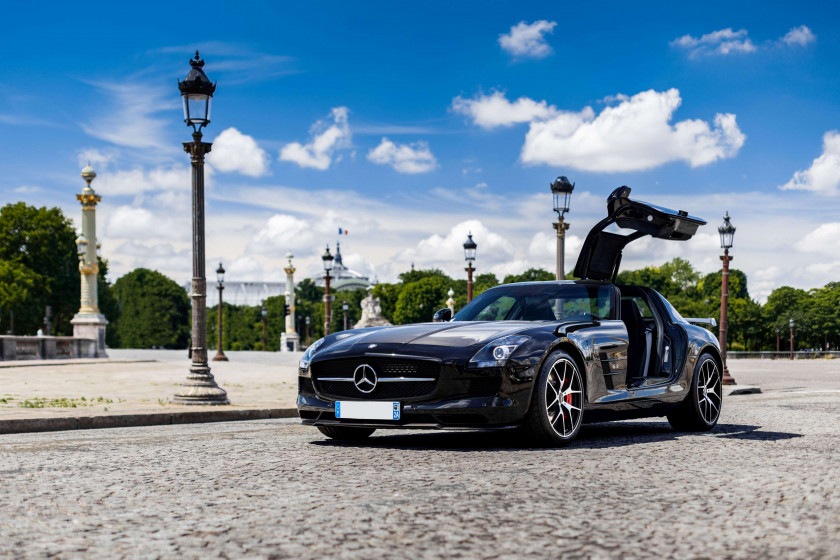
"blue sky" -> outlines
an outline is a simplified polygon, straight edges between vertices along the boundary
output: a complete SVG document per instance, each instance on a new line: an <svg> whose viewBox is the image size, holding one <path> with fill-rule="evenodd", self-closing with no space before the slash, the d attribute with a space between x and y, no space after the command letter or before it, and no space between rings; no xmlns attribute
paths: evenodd
<svg viewBox="0 0 840 560"><path fill-rule="evenodd" d="M413 262L461 274L463 237L472 229L479 247L477 267L500 276L532 266L553 267L550 181L562 173L576 183L567 256L570 269L586 231L603 215L605 196L624 183L640 198L689 210L711 222L691 243L639 242L627 250L625 267L657 264L684 255L706 273L719 267L716 227L727 209L737 227L734 265L748 272L754 296L763 297L781 283L811 288L840 278L837 205L840 188L840 49L838 8L826 3L716 3L575 3L427 2L421 6L388 2L237 3L210 2L188 6L150 2L140 7L109 3L16 5L4 9L8 25L0 40L4 63L0 79L0 200L61 206L74 219L80 212L72 195L83 186L78 171L89 158L99 175L93 186L102 197L98 229L115 278L137 266L154 267L183 282L189 277L189 163L179 144L190 137L183 123L176 80L185 76L192 51L199 47L210 78L219 82L206 139L216 142L208 164L208 267L223 259L233 280L279 279L285 252L292 250L303 273L316 274L324 244L334 244L338 226L351 231L342 240L346 261L358 270L389 281Z"/></svg>

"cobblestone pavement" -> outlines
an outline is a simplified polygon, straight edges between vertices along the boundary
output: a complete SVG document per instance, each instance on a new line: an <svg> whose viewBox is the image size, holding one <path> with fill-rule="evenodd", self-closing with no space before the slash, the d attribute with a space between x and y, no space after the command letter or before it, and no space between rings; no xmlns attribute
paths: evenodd
<svg viewBox="0 0 840 560"><path fill-rule="evenodd" d="M585 426L577 443L560 450L523 447L515 432L378 432L363 444L338 444L291 420L280 420L0 436L0 556L19 558L159 558L667 558L840 558L840 395L836 379L809 390L809 379L796 379L764 394L727 397L719 429L709 434L677 434L661 421L628 422Z"/></svg>

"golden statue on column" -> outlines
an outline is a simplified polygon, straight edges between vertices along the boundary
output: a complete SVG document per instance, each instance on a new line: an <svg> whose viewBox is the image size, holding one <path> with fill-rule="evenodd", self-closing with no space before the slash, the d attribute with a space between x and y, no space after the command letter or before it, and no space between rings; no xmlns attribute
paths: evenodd
<svg viewBox="0 0 840 560"><path fill-rule="evenodd" d="M82 206L82 232L76 241L79 260L79 268L81 275L81 296L80 309L71 322L74 327L74 337L92 339L96 341L96 357L107 357L105 345L105 334L108 321L100 312L98 306L98 274L99 270L97 256L98 245L96 235L96 205L101 199L90 186L96 174L89 164L82 169L81 175L87 184L83 189L81 194L76 195Z"/></svg>

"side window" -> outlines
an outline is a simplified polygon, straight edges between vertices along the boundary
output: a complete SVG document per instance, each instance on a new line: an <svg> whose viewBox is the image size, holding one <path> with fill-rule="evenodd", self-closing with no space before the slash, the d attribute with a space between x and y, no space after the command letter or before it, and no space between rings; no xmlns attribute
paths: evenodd
<svg viewBox="0 0 840 560"><path fill-rule="evenodd" d="M473 319L476 321L497 321L504 320L513 305L516 301L513 297L507 296L502 296L479 312Z"/></svg>
<svg viewBox="0 0 840 560"><path fill-rule="evenodd" d="M643 318L654 318L654 316L648 305L644 299L640 297L632 296L634 297L622 297L622 300L631 300L635 302Z"/></svg>
<svg viewBox="0 0 840 560"><path fill-rule="evenodd" d="M561 291L559 297L549 300L550 305L554 312L554 320L590 320L594 318L606 319L612 317L612 304L611 289L605 286L576 286Z"/></svg>

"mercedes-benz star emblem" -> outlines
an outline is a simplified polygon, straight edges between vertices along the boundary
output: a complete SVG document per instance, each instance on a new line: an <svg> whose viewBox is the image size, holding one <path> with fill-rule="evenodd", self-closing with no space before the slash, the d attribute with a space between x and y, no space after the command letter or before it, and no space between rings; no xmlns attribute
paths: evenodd
<svg viewBox="0 0 840 560"><path fill-rule="evenodd" d="M360 364L354 371L353 380L356 387L359 391L366 394L370 393L375 389L378 382L378 378L374 369L369 364Z"/></svg>

